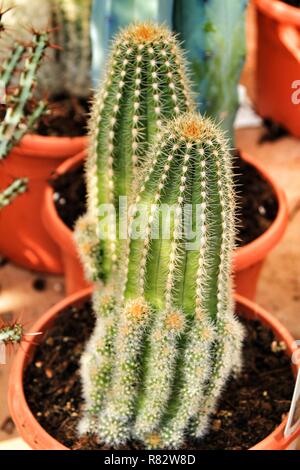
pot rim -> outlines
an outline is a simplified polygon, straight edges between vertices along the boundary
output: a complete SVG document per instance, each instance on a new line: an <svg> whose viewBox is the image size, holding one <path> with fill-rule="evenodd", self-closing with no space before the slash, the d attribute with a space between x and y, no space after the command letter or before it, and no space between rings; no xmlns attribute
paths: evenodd
<svg viewBox="0 0 300 470"><path fill-rule="evenodd" d="M254 0L255 6L267 16L272 18L280 23L287 23L291 25L300 26L300 9L296 7L287 4L279 0Z"/></svg>
<svg viewBox="0 0 300 470"><path fill-rule="evenodd" d="M48 158L61 160L63 158L70 157L79 152L82 147L86 147L88 142L88 137L86 136L67 137L67 136L62 137L52 136L44 136L36 134L26 134L21 140L13 149L12 153L17 156L35 158Z"/></svg>
<svg viewBox="0 0 300 470"><path fill-rule="evenodd" d="M31 448L38 450L44 449L51 450L67 450L69 449L46 432L38 422L32 413L27 403L24 392L23 383L23 374L26 365L32 356L33 352L40 337L34 337L30 336L28 342L24 343L23 348L19 348L13 363L9 381L8 402L10 411L20 433L23 438ZM237 294L235 296L236 303L244 314L254 318L258 318L261 322L267 325L275 332L277 337L285 342L287 346L287 354L291 355L297 348L294 339L284 326L274 317L256 304L249 300ZM56 316L70 304L81 302L92 296L92 288L87 288L64 299L54 306L35 323L31 330L32 332L45 331L45 327L51 324ZM282 450L287 448L300 434L300 425L290 436L286 437L283 434L286 423L286 418L271 434L251 448L250 450L264 450L273 449ZM300 364L293 366L295 375L300 368Z"/></svg>
<svg viewBox="0 0 300 470"><path fill-rule="evenodd" d="M244 246L236 249L234 256L234 268L236 272L244 270L264 259L282 237L286 229L288 221L288 210L286 197L284 191L279 187L275 181L256 159L252 158L247 152L240 151L242 158L257 170L268 183L271 186L278 203L278 211L275 219L267 230L256 239ZM66 225L58 215L53 199L54 189L48 184L45 193L44 204L44 208L42 216L45 226L51 235L69 256L78 257L76 244L73 238L73 233ZM87 149L75 156L62 163L56 170L56 175L61 175L67 172L83 163L87 154Z"/></svg>
<svg viewBox="0 0 300 470"><path fill-rule="evenodd" d="M275 180L259 162L248 154L247 152L241 151L241 155L244 160L256 169L256 170L265 180L271 187L277 200L278 206L278 210L274 220L267 230L254 240L242 247L237 248L234 258L234 267L237 272L245 269L264 259L282 237L286 229L288 222L288 209L286 196L284 191L280 188Z"/></svg>
<svg viewBox="0 0 300 470"><path fill-rule="evenodd" d="M44 205L42 213L42 219L46 228L51 236L57 242L60 247L63 247L63 251L67 252L70 257L79 257L77 250L76 244L73 238L73 233L60 217L56 209L53 198L54 194L54 190L48 182L45 192L44 199ZM61 175L75 168L84 162L87 152L85 149L73 157L66 160L56 169L55 174L57 175Z"/></svg>

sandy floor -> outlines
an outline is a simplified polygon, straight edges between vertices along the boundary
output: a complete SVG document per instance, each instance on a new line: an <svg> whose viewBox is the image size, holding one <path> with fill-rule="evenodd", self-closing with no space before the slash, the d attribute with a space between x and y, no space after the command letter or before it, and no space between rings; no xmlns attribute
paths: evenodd
<svg viewBox="0 0 300 470"><path fill-rule="evenodd" d="M254 156L268 169L286 191L290 212L290 217L288 229L283 240L269 257L263 269L258 288L257 302L282 321L292 333L296 339L300 339L300 250L299 246L300 234L300 141L289 137L283 138L273 143L257 144L263 129L240 129L237 133L237 143L238 147ZM35 290L32 286L38 275L30 273L9 264L0 269L0 314L5 319L9 320L12 316L21 314L30 322L41 315L46 309L58 301L64 295L62 279L54 277L46 277L46 288L43 292ZM0 441L17 435L11 423L7 421L8 413L5 397L10 364L10 359L8 364L0 367ZM249 90L250 95L253 95L253 56L251 52L253 48L253 29L250 15L248 36L250 53L243 79Z"/></svg>

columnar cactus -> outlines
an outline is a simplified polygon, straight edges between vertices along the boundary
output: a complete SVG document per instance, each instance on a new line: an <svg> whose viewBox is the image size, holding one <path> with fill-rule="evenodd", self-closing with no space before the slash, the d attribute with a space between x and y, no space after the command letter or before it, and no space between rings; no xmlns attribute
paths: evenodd
<svg viewBox="0 0 300 470"><path fill-rule="evenodd" d="M95 99L90 124L90 136L91 146L86 166L88 201L87 214L79 220L75 232L76 239L87 276L93 280L102 279L106 281L117 264L120 253L118 244L111 233L111 239L99 240L99 225L101 221L100 208L107 204L112 204L116 209L118 218L120 196L132 196L132 185L138 176L148 148L152 143L164 120L188 110L193 105L189 93L189 85L186 77L184 58L175 38L166 28L150 23L139 23L125 29L116 37L103 83Z"/></svg>
<svg viewBox="0 0 300 470"><path fill-rule="evenodd" d="M27 188L28 179L24 178L20 178L13 181L7 188L0 192L0 209L1 209L7 206L19 195L25 192Z"/></svg>
<svg viewBox="0 0 300 470"><path fill-rule="evenodd" d="M4 107L4 112L0 124L0 160L5 158L12 149L21 139L34 125L46 108L46 102L40 101L34 106L33 110L26 109L33 96L34 89L36 84L36 77L38 69L42 61L49 43L48 33L33 32L30 44L16 44L13 48L10 55L4 63L0 71L1 103Z"/></svg>
<svg viewBox="0 0 300 470"><path fill-rule="evenodd" d="M179 37L187 51L187 56L191 66L200 112L221 122L222 128L227 131L228 136L234 141L233 126L238 106L238 95L237 88L245 58L246 43L245 24L245 11L249 0L189 0L188 9L186 0L175 0L174 4L173 27L174 31L179 33Z"/></svg>
<svg viewBox="0 0 300 470"><path fill-rule="evenodd" d="M179 448L187 436L202 437L208 428L210 415L214 410L221 391L231 373L240 367L243 330L234 315L231 281L231 263L235 231L234 210L235 202L231 165L231 156L222 134L211 121L203 119L195 113L187 113L171 121L162 130L151 150L140 179L139 188L129 220L129 239L122 242L123 258L120 271L102 290L96 291L94 302L97 317L95 329L83 355L81 369L86 410L79 427L80 433L96 433L100 440L110 446L117 446L133 439L139 440L148 448ZM168 226L160 225L170 217ZM141 212L144 216L140 232ZM167 207L169 216L162 212Z"/></svg>
<svg viewBox="0 0 300 470"><path fill-rule="evenodd" d="M91 60L90 29L90 21L92 0L51 0L50 5L52 9L53 19L53 24L57 29L56 43L61 47L61 51L57 51L57 57L62 73L61 82L63 85L63 89L73 95L81 97L89 97L91 90L91 80L90 76Z"/></svg>

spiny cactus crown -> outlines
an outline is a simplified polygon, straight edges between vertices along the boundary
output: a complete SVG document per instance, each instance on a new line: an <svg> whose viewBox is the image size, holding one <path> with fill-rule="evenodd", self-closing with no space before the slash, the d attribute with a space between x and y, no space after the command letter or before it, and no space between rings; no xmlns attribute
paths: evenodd
<svg viewBox="0 0 300 470"><path fill-rule="evenodd" d="M52 0L50 6L52 9L53 23L57 30L56 37L56 41L62 50L57 52L57 58L62 74L61 80L63 84L64 90L75 96L86 97L90 95L91 81L90 72L91 64L90 21L92 0Z"/></svg>
<svg viewBox="0 0 300 470"><path fill-rule="evenodd" d="M221 132L210 122L193 113L187 113L173 120L162 130L151 150L143 171L138 193L129 223L129 239L121 243L125 257L119 265L123 267L120 277L116 276L107 286L95 294L94 305L97 316L96 327L83 356L81 370L87 411L80 424L80 432L95 432L101 441L111 446L117 446L133 439L141 440L147 448L179 448L188 435L200 437L207 431L210 415L215 409L220 393L232 371L240 367L240 352L243 333L240 325L234 316L231 282L231 261L234 242L234 197L230 153ZM165 236L160 224L165 219L159 211L166 206L174 209L170 211L169 236ZM143 237L133 237L142 207L146 207ZM158 236L154 237L153 232L158 226Z"/></svg>
<svg viewBox="0 0 300 470"><path fill-rule="evenodd" d="M42 61L49 43L48 33L33 32L30 44L20 44L16 43L13 47L10 55L4 63L0 71L1 102L4 106L4 112L0 122L0 160L6 157L11 150L34 125L46 108L46 103L43 101L39 101L32 110L28 111L27 107L33 96L33 92L36 84L36 79L37 71Z"/></svg>
<svg viewBox="0 0 300 470"><path fill-rule="evenodd" d="M28 180L27 178L21 178L13 181L7 188L0 192L0 209L2 209L7 206L19 195L25 192L27 188Z"/></svg>
<svg viewBox="0 0 300 470"><path fill-rule="evenodd" d="M0 323L0 344L2 343L5 345L9 345L20 344L23 339L24 333L24 329L22 324L18 322L17 322L10 325L1 325Z"/></svg>
<svg viewBox="0 0 300 470"><path fill-rule="evenodd" d="M157 132L161 128L163 121L186 111L192 107L188 81L186 74L184 59L175 37L165 28L148 22L135 24L122 31L115 39L104 81L95 99L90 124L90 134L91 146L86 166L86 176L88 192L88 206L87 213L78 223L75 233L76 239L87 277L93 280L102 279L107 280L116 267L119 256L119 243L113 236L99 241L100 208L107 204L111 204L115 207L119 218L119 196L131 197L133 185L145 160L146 151L153 142Z"/></svg>
<svg viewBox="0 0 300 470"><path fill-rule="evenodd" d="M177 0L174 2L173 21L174 31L178 32L180 40L184 43L194 79L194 89L197 94L197 101L200 112L217 120L230 138L234 143L234 131L233 127L238 105L238 85L245 58L246 41L245 26L245 11L249 0L193 0L189 0L188 9L186 0Z"/></svg>

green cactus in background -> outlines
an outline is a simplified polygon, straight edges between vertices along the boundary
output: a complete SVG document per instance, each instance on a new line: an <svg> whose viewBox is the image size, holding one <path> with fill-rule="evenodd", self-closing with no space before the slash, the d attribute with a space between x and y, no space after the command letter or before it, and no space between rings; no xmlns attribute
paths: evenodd
<svg viewBox="0 0 300 470"><path fill-rule="evenodd" d="M86 410L79 427L79 433L96 433L100 441L110 446L117 446L133 439L141 440L147 448L179 448L187 436L202 437L208 428L210 415L215 409L219 396L231 373L240 369L243 331L234 314L231 280L231 263L235 232L234 208L235 203L230 154L222 133L210 120L205 120L195 113L186 113L169 122L161 131L151 150L140 177L139 188L129 220L129 239L122 241L123 257L120 270L105 287L96 291L94 299L96 326L82 357L81 370ZM161 224L167 217L160 212L166 207L171 208L169 215L169 236L165 236L165 232ZM138 236L141 210L145 215L142 236Z"/></svg>
<svg viewBox="0 0 300 470"><path fill-rule="evenodd" d="M112 233L110 239L99 240L99 225L102 219L98 209L105 204L112 204L116 209L118 218L119 210L119 197L124 196L130 197L132 193L132 186L140 171L147 150L153 141L164 120L180 114L193 106L189 93L189 84L186 77L184 58L175 38L166 28L150 23L139 23L126 29L116 37L103 83L95 99L90 124L90 138L91 146L86 166L88 201L87 214L78 221L75 231L75 237L87 277L94 281L100 279L107 281L112 272L117 266L117 261L120 255L118 243Z"/></svg>
<svg viewBox="0 0 300 470"><path fill-rule="evenodd" d="M45 54L46 50L49 45L49 40L48 33L37 32L33 31L31 35L31 39L28 43L15 41L11 51L7 42L1 50L10 50L10 52L3 61L0 71L0 102L1 110L0 133L0 160L6 158L10 151L33 126L46 109L46 102L40 101L30 110L27 108L33 97L33 93L36 86L37 73ZM26 191L28 182L27 178L21 178L15 180L6 188L0 192L0 210L7 206L19 195ZM7 22L3 20L3 15L14 9L8 8L0 13L0 34L6 33Z"/></svg>
<svg viewBox="0 0 300 470"><path fill-rule="evenodd" d="M179 37L187 51L187 57L191 66L197 99L201 113L214 118L221 123L223 129L227 131L228 136L234 143L233 126L238 106L238 97L237 88L245 57L245 11L249 0L189 0L188 7L186 0L174 0L173 28L175 32L179 33Z"/></svg>
<svg viewBox="0 0 300 470"><path fill-rule="evenodd" d="M46 31L54 28L53 21L53 0L13 0L13 8L5 16L5 23L8 28L14 32L14 38L21 42L26 42L30 41L30 27L38 31ZM37 80L36 95L40 97L46 95L50 97L63 93L64 82L61 67L58 61L59 53L57 48L47 49L47 60L44 60L39 69ZM6 57L6 52L3 48L0 55ZM27 26L24 28L20 28L20 24ZM50 36L56 36L56 30ZM54 42L58 42L56 37Z"/></svg>
<svg viewBox="0 0 300 470"><path fill-rule="evenodd" d="M110 40L118 29L133 21L152 20L166 23L178 36L187 52L187 57L191 65L199 109L204 114L212 117L222 122L222 126L233 142L233 125L238 105L237 87L245 57L245 12L248 0L182 0L152 0L148 2L141 0L94 0L91 21L92 55L92 71L93 83L97 84L103 70Z"/></svg>
<svg viewBox="0 0 300 470"><path fill-rule="evenodd" d="M98 86L99 80L102 75L105 68L105 62L111 40L120 29L126 27L131 23L151 20L155 22L166 24L172 30L173 0L113 0L93 0L91 20L92 61L92 75L94 87Z"/></svg>
<svg viewBox="0 0 300 470"><path fill-rule="evenodd" d="M7 16L8 24L15 28L20 22L31 25L36 29L43 30L50 27L53 31L53 42L58 46L56 50L49 50L49 60L44 63L39 74L39 90L42 95L46 91L51 98L61 94L68 94L82 98L90 97L91 91L91 70L90 20L92 0L29 0L14 0L15 8ZM18 35L22 40L27 38L26 30L22 30Z"/></svg>
<svg viewBox="0 0 300 470"><path fill-rule="evenodd" d="M91 14L92 0L51 0L50 5L53 17L53 26L56 27L56 39L57 45L61 47L61 51L57 51L57 59L62 73L61 82L64 90L73 95L81 97L86 97L90 95L91 91L91 80L90 76L91 60L90 27L90 18Z"/></svg>
<svg viewBox="0 0 300 470"><path fill-rule="evenodd" d="M22 194L26 191L27 187L28 180L25 178L21 178L15 180L4 190L0 192L0 209L2 209L10 204L18 195Z"/></svg>
<svg viewBox="0 0 300 470"><path fill-rule="evenodd" d="M5 61L1 68L0 73L1 103L4 109L0 124L0 160L5 158L13 148L21 139L34 125L46 109L46 103L40 100L33 108L33 110L26 109L33 97L33 93L36 85L36 80L37 72L42 61L49 43L48 33L33 32L31 40L29 44L15 44L9 56Z"/></svg>

